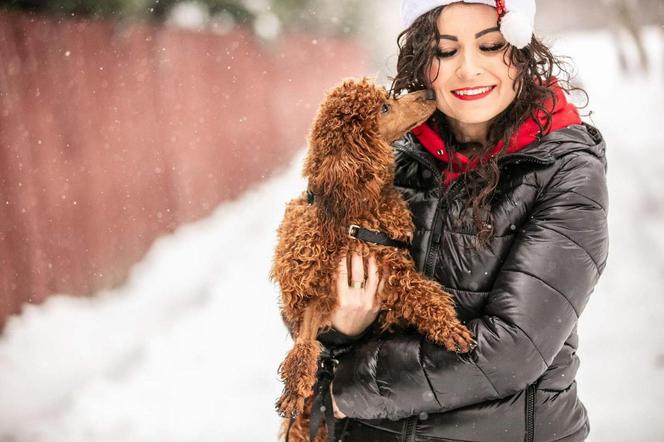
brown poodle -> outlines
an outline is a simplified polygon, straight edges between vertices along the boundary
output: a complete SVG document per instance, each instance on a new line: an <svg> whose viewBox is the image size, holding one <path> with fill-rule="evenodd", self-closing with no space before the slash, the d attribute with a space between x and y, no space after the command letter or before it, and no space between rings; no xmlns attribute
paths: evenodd
<svg viewBox="0 0 664 442"><path fill-rule="evenodd" d="M296 342L279 369L285 390L276 405L281 416L293 417L301 414L313 393L321 347L316 338L318 333L331 327L331 314L336 305L335 280L338 264L342 257L356 251L364 257L374 254L379 268L389 268L389 274L379 296L381 307L379 322L383 331L395 325L412 325L427 338L451 351L468 352L472 345L472 335L457 318L452 298L438 284L417 272L407 247L413 236L414 227L407 203L393 186L394 160L391 144L412 128L424 122L435 110L435 100L427 100L425 91L414 92L396 99L390 98L385 89L364 79L345 81L329 93L321 106L310 131L303 175L308 178L308 190L287 205L284 218L278 230L278 241L270 277L280 285L282 315ZM380 244L355 238L359 231L380 232L396 243ZM292 430L288 440L305 440L304 435L295 437L295 433L304 433L301 428Z"/></svg>

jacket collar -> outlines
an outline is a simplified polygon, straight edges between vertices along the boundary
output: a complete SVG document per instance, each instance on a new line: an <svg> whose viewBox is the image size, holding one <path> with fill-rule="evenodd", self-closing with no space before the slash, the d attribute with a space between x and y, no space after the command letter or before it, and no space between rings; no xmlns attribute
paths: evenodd
<svg viewBox="0 0 664 442"><path fill-rule="evenodd" d="M524 147L517 152L503 156L498 159L499 166L505 166L522 161L529 161L546 165L552 164L558 159L573 152L584 151L589 153L602 160L606 165L605 152L605 142L600 132L593 125L583 122L579 124L571 125L549 133L540 139ZM439 162L418 140L413 134L409 133L404 137L392 144L396 152L400 152L414 159L431 171L440 179L441 175Z"/></svg>

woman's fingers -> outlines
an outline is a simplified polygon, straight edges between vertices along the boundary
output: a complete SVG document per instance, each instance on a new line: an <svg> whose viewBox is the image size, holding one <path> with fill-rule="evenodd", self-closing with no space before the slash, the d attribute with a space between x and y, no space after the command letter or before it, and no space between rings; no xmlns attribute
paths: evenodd
<svg viewBox="0 0 664 442"><path fill-rule="evenodd" d="M366 281L363 259L361 255L353 252L350 259L350 273L348 267L348 261L345 254L338 263L337 276L337 288L340 292L348 290L352 286L352 282L364 282L364 286L363 293L370 294L377 294L382 292L387 276L387 268L382 268L382 275L378 268L377 260L374 254L369 255L367 262L367 270Z"/></svg>
<svg viewBox="0 0 664 442"><path fill-rule="evenodd" d="M376 256L372 253L367 260L367 278L365 282L364 258L360 254L352 253L349 260L346 256L341 257L336 273L337 305L332 316L332 324L334 328L342 333L353 336L362 332L375 320L379 313L381 305L379 293L386 277L380 278ZM349 280L356 282L364 282L364 288L359 288L359 284L349 285Z"/></svg>
<svg viewBox="0 0 664 442"><path fill-rule="evenodd" d="M373 254L368 257L367 272L368 273L365 287L366 287L367 292L371 293L375 292L378 285L379 278L378 269L375 256Z"/></svg>
<svg viewBox="0 0 664 442"><path fill-rule="evenodd" d="M356 281L364 282L365 278L364 271L364 265L362 256L356 253L352 253L351 260L351 282Z"/></svg>
<svg viewBox="0 0 664 442"><path fill-rule="evenodd" d="M347 260L347 256L343 255L339 263L338 263L336 283L337 287L337 293L340 294L344 291L348 289L348 275Z"/></svg>
<svg viewBox="0 0 664 442"><path fill-rule="evenodd" d="M382 281L378 268L376 259L373 253L369 258L368 263L367 292L372 294L371 307L372 312L379 312L381 304L379 295L381 291L380 285Z"/></svg>

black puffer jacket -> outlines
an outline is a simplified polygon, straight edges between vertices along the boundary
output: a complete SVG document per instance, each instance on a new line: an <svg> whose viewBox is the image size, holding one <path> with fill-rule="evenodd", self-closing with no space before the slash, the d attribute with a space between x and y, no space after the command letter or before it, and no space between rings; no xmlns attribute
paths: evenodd
<svg viewBox="0 0 664 442"><path fill-rule="evenodd" d="M518 152L500 158L501 177L491 208L496 235L489 248L473 253L469 248L476 231L469 211L462 211L465 195L463 178L445 190L436 161L411 134L395 144L397 169L395 182L409 202L417 229L412 248L418 270L440 282L456 299L459 314L476 336L478 347L467 355L457 355L426 341L418 334L408 330L382 336L369 332L340 358L333 385L334 396L340 410L353 419L338 421L337 434L351 441L582 441L590 432L586 410L577 397L575 375L578 368L576 323L605 266L608 248L605 144L598 130L584 123L555 131Z"/></svg>

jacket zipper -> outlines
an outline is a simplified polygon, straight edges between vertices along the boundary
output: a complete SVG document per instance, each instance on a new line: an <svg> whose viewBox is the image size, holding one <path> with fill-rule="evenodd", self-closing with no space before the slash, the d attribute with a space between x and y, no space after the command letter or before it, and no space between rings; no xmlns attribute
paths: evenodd
<svg viewBox="0 0 664 442"><path fill-rule="evenodd" d="M458 180L451 185L449 189L440 196L437 205L431 225L431 232L427 249L423 271L426 276L433 278L433 272L435 265L435 260L436 254L434 246L440 243L443 233L444 228L441 217L446 207L446 203L453 194L459 182Z"/></svg>
<svg viewBox="0 0 664 442"><path fill-rule="evenodd" d="M536 389L535 385L529 385L526 390L526 429L525 442L534 442L534 432L535 434L534 420L535 418L534 413L535 393Z"/></svg>
<svg viewBox="0 0 664 442"><path fill-rule="evenodd" d="M415 442L415 431L418 419L418 416L411 416L406 422L406 426L405 431L403 435L402 442Z"/></svg>

